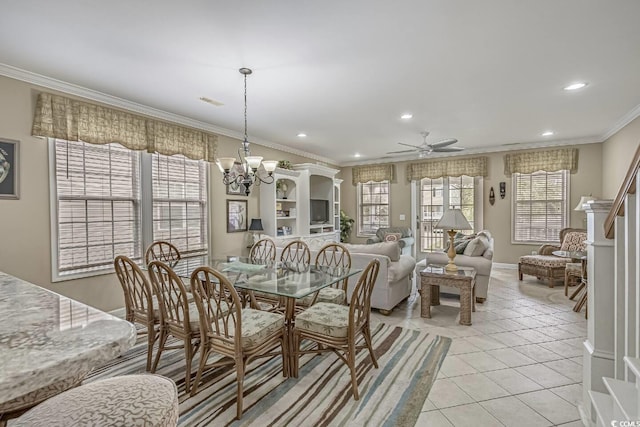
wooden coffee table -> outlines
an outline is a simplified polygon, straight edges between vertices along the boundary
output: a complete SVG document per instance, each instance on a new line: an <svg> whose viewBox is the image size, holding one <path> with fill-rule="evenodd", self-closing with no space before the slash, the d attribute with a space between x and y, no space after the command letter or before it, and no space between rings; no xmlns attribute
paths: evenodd
<svg viewBox="0 0 640 427"><path fill-rule="evenodd" d="M431 306L440 304L439 298L440 290L439 286L446 286L458 288L460 291L460 324L468 326L472 324L471 319L471 313L475 311L475 282L476 272L474 268L468 267L458 267L457 271L447 272L444 265L430 264L420 272L421 280L420 292L421 294L421 317L431 318Z"/></svg>

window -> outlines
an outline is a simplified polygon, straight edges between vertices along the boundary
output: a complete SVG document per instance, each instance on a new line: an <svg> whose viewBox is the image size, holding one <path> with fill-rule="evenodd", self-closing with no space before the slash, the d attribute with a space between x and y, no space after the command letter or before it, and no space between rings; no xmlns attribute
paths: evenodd
<svg viewBox="0 0 640 427"><path fill-rule="evenodd" d="M370 181L370 182L358 184L358 214L359 218L358 225L358 235L374 235L380 227L390 227L389 204L389 192L390 186L389 181L376 182Z"/></svg>
<svg viewBox="0 0 640 427"><path fill-rule="evenodd" d="M419 217L420 247L423 252L440 250L444 248L443 230L433 228L442 216L445 208L450 209L461 209L471 226L475 228L480 209L475 208L476 203L481 203L481 197L476 197L479 187L473 177L462 176L460 177L449 177L434 179L424 178L419 182L420 204ZM470 230L463 233L472 233L474 230Z"/></svg>
<svg viewBox="0 0 640 427"><path fill-rule="evenodd" d="M153 212L153 241L160 240L170 241L184 254L205 253L207 248L207 237L206 172L204 162L189 159L181 155L169 156L154 154L152 160Z"/></svg>
<svg viewBox="0 0 640 427"><path fill-rule="evenodd" d="M52 197L52 225L53 281L99 274L112 270L114 256L125 255L137 261L142 259L144 249L155 239L169 240L186 254L207 252L206 180L205 163L176 156L154 155L133 151L116 144L100 145L51 139L52 155L52 168L55 172L51 187ZM147 230L142 225L146 223L154 225Z"/></svg>
<svg viewBox="0 0 640 427"><path fill-rule="evenodd" d="M567 171L560 171L556 172L538 172L531 174L513 174L513 243L537 243L557 241L561 229L566 227L568 222L568 182L569 176Z"/></svg>

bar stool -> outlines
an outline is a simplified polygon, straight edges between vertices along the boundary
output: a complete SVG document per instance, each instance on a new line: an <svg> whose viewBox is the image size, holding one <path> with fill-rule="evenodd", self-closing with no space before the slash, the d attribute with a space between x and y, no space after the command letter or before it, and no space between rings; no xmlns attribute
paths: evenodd
<svg viewBox="0 0 640 427"><path fill-rule="evenodd" d="M64 392L35 407L13 422L12 427L21 427L45 425L49 427L94 426L109 427L138 426L154 426L161 427L176 426L179 414L177 387L173 381L162 376L150 375L129 375L106 379L86 384Z"/></svg>

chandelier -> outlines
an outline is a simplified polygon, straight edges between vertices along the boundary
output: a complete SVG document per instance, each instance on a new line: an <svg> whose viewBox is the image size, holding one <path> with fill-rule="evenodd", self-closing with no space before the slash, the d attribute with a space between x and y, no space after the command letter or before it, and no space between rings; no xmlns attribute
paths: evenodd
<svg viewBox="0 0 640 427"><path fill-rule="evenodd" d="M240 68L239 71L244 77L244 139L238 151L240 166L235 168L236 159L232 157L221 157L216 161L223 175L223 183L228 186L230 185L238 187L242 186L246 195L250 195L250 190L253 183L257 186L261 183L270 184L274 182L273 174L278 162L274 160L267 160L263 161L263 157L259 156L251 156L250 151L247 133L247 76L252 74L252 70L248 68ZM268 176L261 176L259 169L261 165Z"/></svg>

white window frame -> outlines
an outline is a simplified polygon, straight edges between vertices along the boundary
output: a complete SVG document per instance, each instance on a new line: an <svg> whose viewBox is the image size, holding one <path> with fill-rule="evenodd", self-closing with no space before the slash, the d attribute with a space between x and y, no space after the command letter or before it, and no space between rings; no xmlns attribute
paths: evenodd
<svg viewBox="0 0 640 427"><path fill-rule="evenodd" d="M112 264L103 268L82 270L66 273L61 273L58 268L59 237L58 232L58 200L56 168L55 138L48 138L49 164L50 217L51 235L51 260L52 282L57 282L109 274L115 272ZM135 257L135 261L142 261L146 249L153 241L153 195L151 163L152 157L151 153L142 152L139 157L140 163L138 168L140 188L139 206L137 210L138 234L140 253ZM206 250L194 254L209 253L209 212L208 208L209 186L208 174L210 169L205 165L204 170L205 176L204 180L205 184L204 194L207 199L205 203L205 214L203 218L203 229L205 233Z"/></svg>
<svg viewBox="0 0 640 427"><path fill-rule="evenodd" d="M517 193L517 181L520 177L543 173L548 174L561 172L564 176L564 188L562 189L564 196L562 201L564 205L562 219L562 223L560 229L568 227L570 214L569 200L570 196L570 176L569 171L565 170L554 172L548 172L540 171L529 174L520 174L514 173L512 177L512 192L511 215L511 243L515 245L539 245L551 243L558 243L559 233L552 233L554 238L546 240L516 240L516 215Z"/></svg>
<svg viewBox="0 0 640 427"><path fill-rule="evenodd" d="M377 230L373 230L372 232L364 231L362 228L362 193L363 195L362 188L363 183L358 183L357 188L357 230L356 237L370 237L375 236ZM388 187L388 201L387 205L388 213L388 218L389 224L385 227L390 227L391 225L391 182L387 180L379 182L370 181L363 184L386 184Z"/></svg>

